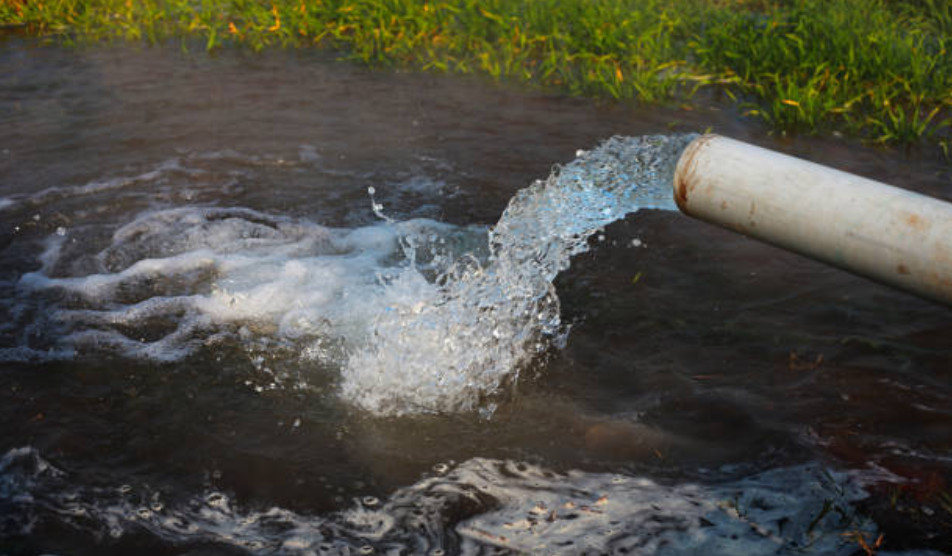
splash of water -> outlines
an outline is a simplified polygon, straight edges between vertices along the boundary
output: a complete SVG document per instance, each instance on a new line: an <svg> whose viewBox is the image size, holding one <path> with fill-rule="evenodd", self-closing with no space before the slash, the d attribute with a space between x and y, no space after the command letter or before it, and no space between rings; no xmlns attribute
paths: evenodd
<svg viewBox="0 0 952 556"><path fill-rule="evenodd" d="M642 208L674 209L670 186L676 160L693 136L652 136L637 138L612 138L590 152L580 151L575 161L554 171L550 177L518 192L489 235L490 255L485 265L470 261L451 265L425 297L415 299L413 304L388 306L372 323L372 341L350 358L343 372L342 395L355 404L377 414L400 414L416 412L492 411L491 397L506 383L515 382L526 363L564 337L557 296L552 281L569 266L571 257L587 249L589 237L606 225Z"/></svg>
<svg viewBox="0 0 952 556"><path fill-rule="evenodd" d="M477 411L491 416L496 398L506 392L530 363L566 337L552 280L569 266L572 256L587 249L589 236L607 224L642 208L674 209L669 186L676 160L692 136L613 138L515 195L494 229L459 227L423 219L398 221L385 217L375 201L372 209L385 220L375 225L349 229L323 227L307 220L271 215L250 209L185 205L147 210L115 229L107 247L91 254L83 235L85 227L59 228L46 241L39 268L1 286L18 292L3 299L11 322L0 326L0 360L43 360L109 352L136 359L173 362L225 343L240 344L255 362L280 353L295 385L316 361L323 368L341 370L340 395L352 404L378 415ZM109 181L107 193L118 187L132 195L194 171L185 158L132 178ZM51 190L17 201L17 206L31 206L74 196L99 195L102 183L94 186ZM272 360L259 366L271 373Z"/></svg>

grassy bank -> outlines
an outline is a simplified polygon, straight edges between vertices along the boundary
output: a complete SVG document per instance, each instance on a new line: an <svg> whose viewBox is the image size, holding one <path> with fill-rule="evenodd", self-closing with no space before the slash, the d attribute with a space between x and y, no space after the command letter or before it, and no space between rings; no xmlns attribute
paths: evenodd
<svg viewBox="0 0 952 556"><path fill-rule="evenodd" d="M748 117L762 119L777 131L844 132L875 142L938 145L948 156L952 142L952 4L946 0L272 0L0 0L0 23L38 35L54 36L67 41L127 40L161 42L185 37L201 39L210 49L237 44L256 49L277 45L331 47L362 63L437 71L486 74L495 78L519 81L574 94L656 102L673 99L683 101L702 88L722 87Z"/></svg>

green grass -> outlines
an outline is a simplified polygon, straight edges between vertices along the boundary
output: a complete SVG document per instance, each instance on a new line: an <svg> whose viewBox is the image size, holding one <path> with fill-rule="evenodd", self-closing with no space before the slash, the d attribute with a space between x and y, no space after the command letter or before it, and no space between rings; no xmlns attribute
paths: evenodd
<svg viewBox="0 0 952 556"><path fill-rule="evenodd" d="M775 131L807 133L845 132L873 142L935 145L949 153L952 135L952 1L939 0L227 0L0 0L0 23L72 43L118 39L159 43L178 39L201 40L209 50L236 44L255 49L277 46L333 48L351 59L376 66L414 68L431 71L475 73L578 95L657 102L684 101L703 88L724 88L748 117L761 119Z"/></svg>

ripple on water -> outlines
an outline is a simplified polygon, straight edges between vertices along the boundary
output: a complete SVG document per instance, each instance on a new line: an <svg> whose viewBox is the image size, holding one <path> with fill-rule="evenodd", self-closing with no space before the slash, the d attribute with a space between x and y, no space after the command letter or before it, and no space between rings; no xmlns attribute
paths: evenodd
<svg viewBox="0 0 952 556"><path fill-rule="evenodd" d="M770 470L738 481L709 486L691 484L665 485L643 477L576 471L561 474L533 464L476 457L454 467L451 473L431 476L399 489L388 498L373 504L357 499L351 508L330 516L311 516L276 507L254 510L237 505L223 492L211 492L182 503L149 508L141 505L142 495L134 491L71 487L68 474L53 467L33 448L18 448L0 458L0 505L17 518L0 521L0 535L28 534L48 518L85 533L117 538L141 529L175 545L211 543L241 547L256 553L327 554L362 552L430 554L447 553L479 553L495 547L526 553L571 554L584 553L705 554L781 554L785 553L852 554L856 545L843 532L875 536L875 525L855 513L851 504L866 497L860 476L828 471L815 464Z"/></svg>

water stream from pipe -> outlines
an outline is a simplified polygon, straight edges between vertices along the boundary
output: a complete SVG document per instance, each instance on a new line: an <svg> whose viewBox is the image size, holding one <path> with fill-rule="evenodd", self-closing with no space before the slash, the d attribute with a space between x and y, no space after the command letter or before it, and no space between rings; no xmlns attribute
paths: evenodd
<svg viewBox="0 0 952 556"><path fill-rule="evenodd" d="M350 403L378 415L480 411L490 417L496 398L517 381L520 371L565 336L553 280L570 265L571 257L587 249L590 236L624 215L646 208L673 209L669 185L677 157L692 135L610 139L592 151L579 151L577 159L516 194L492 230L455 227L428 220L393 221L373 202L382 223L355 229L331 229L312 222L265 214L251 209L190 206L145 212L113 232L109 245L94 255L71 252L70 233L62 227L45 240L40 269L22 276L16 285L24 296L41 299L30 310L10 309L39 319L12 325L23 333L19 344L0 351L6 360L67 357L106 350L127 357L174 362L205 346L237 338L253 355L279 347L291 357L337 367L341 372L340 395ZM44 193L9 203L41 202L46 196L86 194L89 190ZM152 180L167 167L132 180ZM306 384L306 371L292 384Z"/></svg>

